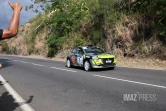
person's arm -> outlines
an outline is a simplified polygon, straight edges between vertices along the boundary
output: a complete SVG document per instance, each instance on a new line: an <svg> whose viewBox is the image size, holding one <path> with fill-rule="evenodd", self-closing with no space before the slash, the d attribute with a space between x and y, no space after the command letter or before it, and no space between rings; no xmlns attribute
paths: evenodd
<svg viewBox="0 0 166 111"><path fill-rule="evenodd" d="M22 8L21 4L17 2L16 2L13 4L12 5L9 1L9 4L14 11L13 14L12 18L9 25L8 30L5 30L4 28L1 39L6 39L16 36L18 31L19 23L20 16L20 12Z"/></svg>

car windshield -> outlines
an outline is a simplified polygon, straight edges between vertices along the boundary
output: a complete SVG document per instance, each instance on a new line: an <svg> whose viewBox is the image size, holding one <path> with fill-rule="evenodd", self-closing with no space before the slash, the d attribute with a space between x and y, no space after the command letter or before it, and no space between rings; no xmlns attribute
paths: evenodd
<svg viewBox="0 0 166 111"><path fill-rule="evenodd" d="M87 53L103 53L105 52L101 49L96 47L85 47L83 48L86 54Z"/></svg>

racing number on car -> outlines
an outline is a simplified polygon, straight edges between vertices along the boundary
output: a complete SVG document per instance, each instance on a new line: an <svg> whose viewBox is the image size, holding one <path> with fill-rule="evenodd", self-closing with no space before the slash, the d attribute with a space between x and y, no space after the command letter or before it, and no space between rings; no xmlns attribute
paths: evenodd
<svg viewBox="0 0 166 111"><path fill-rule="evenodd" d="M75 57L73 54L71 58L72 63L75 63L76 62Z"/></svg>
<svg viewBox="0 0 166 111"><path fill-rule="evenodd" d="M77 56L77 63L80 64L80 58L81 57Z"/></svg>
<svg viewBox="0 0 166 111"><path fill-rule="evenodd" d="M77 59L77 63L83 65L83 56L78 56Z"/></svg>

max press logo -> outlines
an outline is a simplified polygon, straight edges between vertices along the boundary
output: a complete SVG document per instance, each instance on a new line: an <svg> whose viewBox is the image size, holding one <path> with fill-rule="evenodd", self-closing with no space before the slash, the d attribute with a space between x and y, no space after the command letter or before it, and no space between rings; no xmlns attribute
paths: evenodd
<svg viewBox="0 0 166 111"><path fill-rule="evenodd" d="M156 94L141 94L137 92L138 93L132 94L123 94L123 101L135 102L139 101L143 101L152 102L158 100L156 98Z"/></svg>

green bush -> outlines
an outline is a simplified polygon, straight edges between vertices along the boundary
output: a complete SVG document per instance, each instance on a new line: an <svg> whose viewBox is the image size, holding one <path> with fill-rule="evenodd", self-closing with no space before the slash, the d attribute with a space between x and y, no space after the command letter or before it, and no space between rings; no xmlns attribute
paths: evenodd
<svg viewBox="0 0 166 111"><path fill-rule="evenodd" d="M49 48L48 52L47 57L54 57L57 52L57 50L53 48Z"/></svg>
<svg viewBox="0 0 166 111"><path fill-rule="evenodd" d="M65 40L65 37L59 37L53 34L51 34L48 39L47 42L47 44L49 48L47 56L50 57L54 57L55 55L62 46Z"/></svg>
<svg viewBox="0 0 166 111"><path fill-rule="evenodd" d="M81 35L77 34L77 36L74 42L75 46L81 46L85 44L85 40L82 39Z"/></svg>
<svg viewBox="0 0 166 111"><path fill-rule="evenodd" d="M1 45L2 47L2 51L8 53L9 49L9 47L7 43L3 42Z"/></svg>

